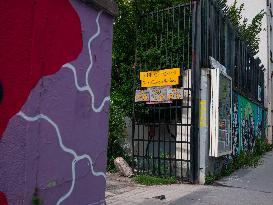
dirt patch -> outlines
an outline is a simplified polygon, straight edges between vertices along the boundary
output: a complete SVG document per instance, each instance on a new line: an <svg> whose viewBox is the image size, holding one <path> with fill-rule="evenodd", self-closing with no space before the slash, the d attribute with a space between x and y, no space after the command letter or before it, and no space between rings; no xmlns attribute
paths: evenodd
<svg viewBox="0 0 273 205"><path fill-rule="evenodd" d="M139 187L141 187L141 185L136 184L133 180L132 178L125 177L121 176L117 173L107 173L107 179L106 198L113 197L111 196L119 195L126 192L133 190Z"/></svg>

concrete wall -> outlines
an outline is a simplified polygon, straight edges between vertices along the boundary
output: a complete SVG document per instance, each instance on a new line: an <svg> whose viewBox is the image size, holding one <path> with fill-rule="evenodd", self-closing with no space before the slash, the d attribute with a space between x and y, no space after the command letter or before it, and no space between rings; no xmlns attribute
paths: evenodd
<svg viewBox="0 0 273 205"><path fill-rule="evenodd" d="M1 84L0 121L0 205L5 204L4 198L7 198L7 203L11 205L30 205L34 194L43 201L43 205L62 204L72 205L85 204L104 204L105 194L105 180L108 127L109 94L111 77L112 37L112 30L113 18L105 12L86 5L77 0L38 0L23 1L16 0L0 3L0 51L1 55L0 80Z"/></svg>

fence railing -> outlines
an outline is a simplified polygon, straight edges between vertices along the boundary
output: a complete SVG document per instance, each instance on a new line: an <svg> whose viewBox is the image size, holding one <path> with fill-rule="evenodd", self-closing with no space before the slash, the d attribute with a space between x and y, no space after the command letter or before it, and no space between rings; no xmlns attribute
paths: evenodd
<svg viewBox="0 0 273 205"><path fill-rule="evenodd" d="M233 81L233 89L242 95L243 95L252 101L263 106L264 90L264 77L263 66L260 65L260 60L254 56L250 48L238 33L238 29L234 27L224 13L218 6L217 2L214 0L207 0L205 1L200 1L202 9L201 25L202 25L201 39L202 44L201 57L201 67L209 67L209 56L213 57L226 67L228 75L232 77Z"/></svg>
<svg viewBox="0 0 273 205"><path fill-rule="evenodd" d="M156 103L134 102L132 136L133 166L137 173L150 174L161 176L173 176L186 181L194 182L197 178L199 167L198 163L199 121L200 86L201 68L210 68L209 56L213 57L227 68L227 73L233 80L233 90L263 108L264 74L259 60L254 58L253 53L221 10L213 0L196 0L189 4L178 5L173 7L143 15L140 19L137 30L137 44L134 71L134 82L133 91L146 89L140 85L140 72L159 70L167 68L181 68L179 84L173 87L177 88L184 87L183 100L178 100L167 103Z"/></svg>
<svg viewBox="0 0 273 205"><path fill-rule="evenodd" d="M192 59L193 40L192 35L193 27L193 15L195 4L190 3L188 4L182 4L169 8L142 15L139 22L137 30L137 39L136 60L134 70L134 90L148 90L140 85L140 72L151 71L173 68L180 68L179 83L172 88L179 88L183 87L183 100L176 100L163 103L155 103L135 102L134 105L132 138L133 150L133 165L136 173L149 174L166 177L176 177L183 181L191 181L194 176L193 163L197 161L192 153L198 153L193 147L191 139L192 135L193 123L191 118L192 108L192 87L191 83L193 66Z"/></svg>

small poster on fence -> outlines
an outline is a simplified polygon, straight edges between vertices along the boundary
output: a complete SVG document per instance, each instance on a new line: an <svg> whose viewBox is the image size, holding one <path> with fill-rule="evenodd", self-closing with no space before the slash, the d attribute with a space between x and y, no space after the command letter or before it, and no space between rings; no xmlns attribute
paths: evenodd
<svg viewBox="0 0 273 205"><path fill-rule="evenodd" d="M143 90L136 90L135 95L135 102L145 102L148 104L168 103L172 103L172 100L178 100L183 99L183 88L173 88L170 86L164 86L160 87L153 87Z"/></svg>
<svg viewBox="0 0 273 205"><path fill-rule="evenodd" d="M167 96L168 100L176 100L183 99L183 88L171 88L167 90Z"/></svg>
<svg viewBox="0 0 273 205"><path fill-rule="evenodd" d="M135 95L135 102L149 102L150 100L150 95L149 90L136 90Z"/></svg>

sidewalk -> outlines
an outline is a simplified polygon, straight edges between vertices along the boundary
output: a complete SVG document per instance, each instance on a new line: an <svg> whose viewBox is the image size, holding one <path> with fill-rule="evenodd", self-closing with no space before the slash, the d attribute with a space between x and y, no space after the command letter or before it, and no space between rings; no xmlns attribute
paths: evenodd
<svg viewBox="0 0 273 205"><path fill-rule="evenodd" d="M159 186L146 186L140 185L133 183L130 179L121 177L117 177L112 175L113 176L108 176L106 198L107 205L138 205L142 204L145 205L164 204L168 204L173 201L177 200L181 197L185 196L191 193L196 190L200 189L201 186L192 185L184 184L179 184ZM161 195L165 195L166 199L162 200L156 199L152 197L160 196Z"/></svg>
<svg viewBox="0 0 273 205"><path fill-rule="evenodd" d="M155 186L149 187L137 185L132 182L123 182L123 188L122 183L113 188L113 180L112 183L112 188L108 181L108 189L106 201L108 205L158 205L162 204L175 205L273 205L273 152L266 154L262 160L262 164L256 168L242 169L236 172L231 176L219 181L213 186L192 185L184 184L180 184L164 186ZM153 197L163 195L167 196L165 200L154 199Z"/></svg>

